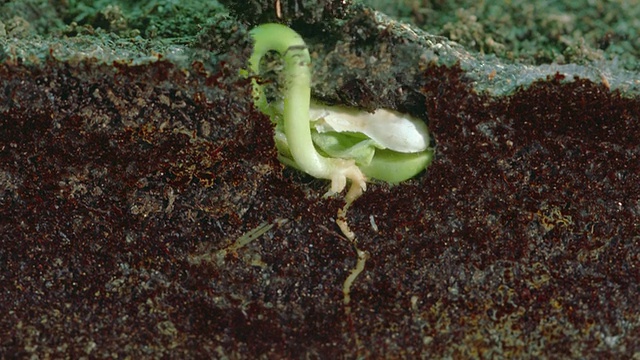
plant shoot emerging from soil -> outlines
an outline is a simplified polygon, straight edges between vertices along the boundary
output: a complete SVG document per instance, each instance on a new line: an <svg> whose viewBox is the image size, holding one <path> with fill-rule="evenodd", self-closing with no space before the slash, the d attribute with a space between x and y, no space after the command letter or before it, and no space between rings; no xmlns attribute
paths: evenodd
<svg viewBox="0 0 640 360"><path fill-rule="evenodd" d="M263 85L253 78L253 93L256 106L276 124L275 140L278 150L280 161L287 165L297 168L315 177L331 180L331 187L327 195L339 194L350 181L350 187L345 198L347 207L366 190L366 178L373 178L396 184L413 177L429 165L433 157L433 149L429 148L429 134L424 122L391 110L379 109L372 113L341 106L328 106L310 99L311 69L309 52L303 39L294 30L279 24L263 24L253 29L250 33L255 43L253 53L249 61L250 70L255 74L259 73L261 59L270 51L276 51L284 61L285 81L282 85L283 101L268 102Z"/></svg>

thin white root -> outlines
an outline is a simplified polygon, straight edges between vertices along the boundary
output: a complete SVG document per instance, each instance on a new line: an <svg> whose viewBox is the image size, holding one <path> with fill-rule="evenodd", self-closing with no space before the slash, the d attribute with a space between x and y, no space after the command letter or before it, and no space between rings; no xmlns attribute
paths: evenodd
<svg viewBox="0 0 640 360"><path fill-rule="evenodd" d="M351 204L366 191L366 179L365 177L358 167L354 164L344 170L344 175L340 175L344 182L346 177L349 179L351 184L349 189L345 197L345 203L344 207L338 210L336 222L344 235L353 243L355 239L355 233L350 230L347 220L347 212ZM335 183L335 181L332 181L332 188Z"/></svg>
<svg viewBox="0 0 640 360"><path fill-rule="evenodd" d="M366 261L369 258L366 252L358 249L354 244L355 249L358 257L356 265L351 271L350 275L346 279L343 284L343 302L345 306L345 311L346 315L350 315L351 311L350 300L351 302L350 291L351 287L356 279L360 274L364 270Z"/></svg>
<svg viewBox="0 0 640 360"><path fill-rule="evenodd" d="M344 207L338 210L336 222L341 231L347 239L353 243L355 239L355 234L350 228L348 224L346 216L348 208L350 205L350 203L346 203Z"/></svg>

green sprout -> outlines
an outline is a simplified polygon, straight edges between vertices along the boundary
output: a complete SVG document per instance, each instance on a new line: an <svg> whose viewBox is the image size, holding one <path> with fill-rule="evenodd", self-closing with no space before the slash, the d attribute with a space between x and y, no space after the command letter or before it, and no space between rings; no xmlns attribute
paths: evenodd
<svg viewBox="0 0 640 360"><path fill-rule="evenodd" d="M430 146L429 132L424 122L392 110L379 109L371 113L357 109L341 106L330 106L311 100L311 66L309 53L305 42L296 32L285 26L277 24L263 24L251 30L250 34L254 41L254 49L249 61L250 72L259 75L261 59L270 51L276 51L284 61L285 80L282 86L283 101L268 102L264 87L256 78L252 79L255 106L275 123L275 139L279 160L285 164L301 170L314 177L332 180L328 195L340 193L350 181L350 187L345 197L346 205L338 211L336 222L345 236L352 241L357 255L356 265L343 283L343 301L347 315L351 314L350 289L356 279L364 269L368 254L357 247L354 234L347 224L346 213L351 203L365 191L367 177L393 183L404 181L418 174L432 162L434 151Z"/></svg>
<svg viewBox="0 0 640 360"><path fill-rule="evenodd" d="M311 99L311 66L309 53L306 44L299 34L284 25L270 23L258 26L249 32L254 41L254 49L248 63L252 74L259 74L261 59L270 51L276 51L283 59L285 80L282 86L283 101L268 102L263 85L253 78L253 94L256 107L276 124L275 140L281 162L301 170L314 177L331 180L329 195L341 192L350 181L350 187L345 198L347 204L345 208L366 190L366 179L371 178L396 183L409 179L425 169L432 162L434 151L429 146L429 132L423 121L386 109L379 109L372 113L342 106L328 106Z"/></svg>

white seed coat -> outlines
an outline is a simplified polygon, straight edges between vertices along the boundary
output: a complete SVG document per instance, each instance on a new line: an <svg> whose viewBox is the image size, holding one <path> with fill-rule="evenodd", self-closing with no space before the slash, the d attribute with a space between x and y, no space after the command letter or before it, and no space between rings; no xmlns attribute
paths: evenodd
<svg viewBox="0 0 640 360"><path fill-rule="evenodd" d="M372 139L379 145L384 148L403 153L416 153L426 150L429 145L429 134L427 126L423 121L395 111L386 109L378 109L372 113L357 109L341 106L328 106L311 101L310 110L310 119L316 130L320 133L332 131L361 133Z"/></svg>

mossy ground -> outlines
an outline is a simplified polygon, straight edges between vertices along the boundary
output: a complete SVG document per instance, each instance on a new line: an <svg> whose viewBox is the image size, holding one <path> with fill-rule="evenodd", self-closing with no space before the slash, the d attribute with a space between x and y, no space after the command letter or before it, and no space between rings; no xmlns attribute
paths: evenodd
<svg viewBox="0 0 640 360"><path fill-rule="evenodd" d="M528 1L524 0L484 1L460 0L442 1L420 0L405 0L393 2L382 0L362 0L367 4L415 24L430 33L444 36L473 50L487 54L493 54L504 60L536 65L553 62L561 64L573 63L584 64L596 61L608 61L628 70L640 70L640 20L640 2L636 0L624 1Z"/></svg>

